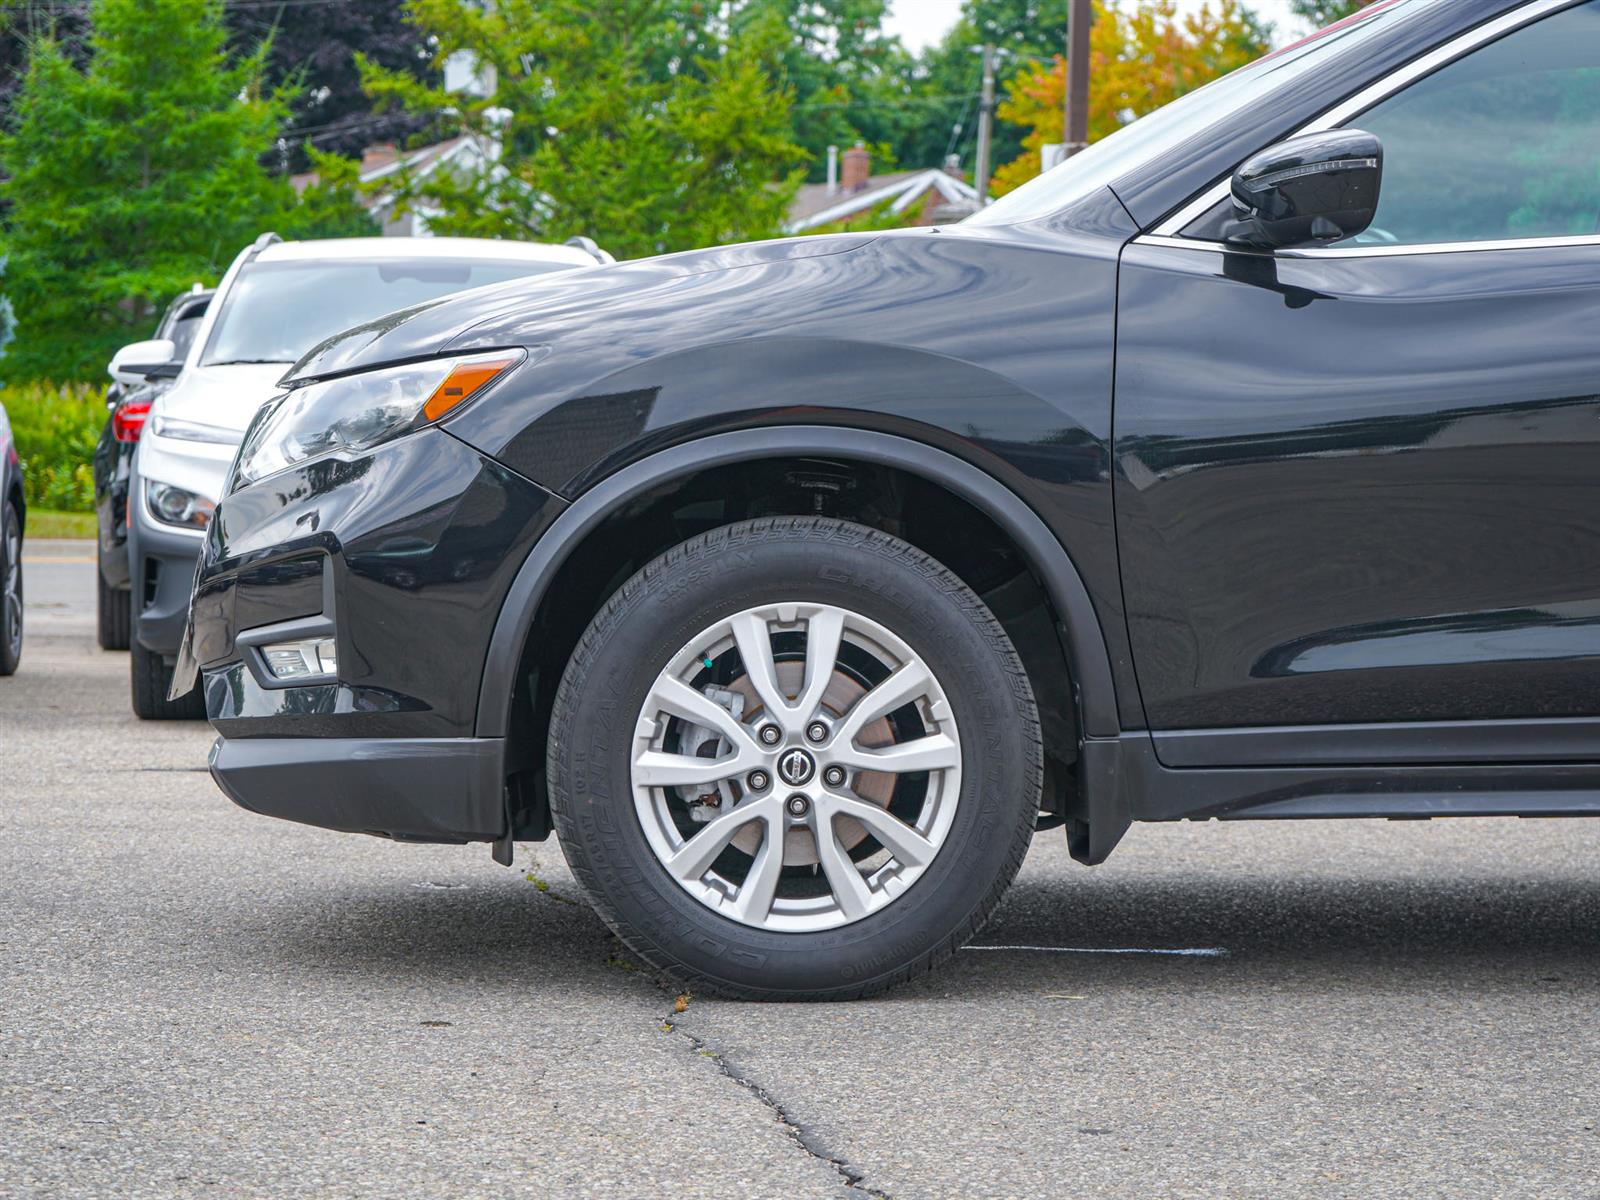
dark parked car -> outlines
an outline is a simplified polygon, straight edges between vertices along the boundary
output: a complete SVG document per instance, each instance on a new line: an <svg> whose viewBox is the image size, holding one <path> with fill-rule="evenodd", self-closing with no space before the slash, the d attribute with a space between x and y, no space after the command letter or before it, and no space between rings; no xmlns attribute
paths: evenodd
<svg viewBox="0 0 1600 1200"><path fill-rule="evenodd" d="M152 404L176 380L175 372L164 377L119 379L114 375L106 399L108 415L96 447L93 466L98 534L97 641L103 649L128 650L131 618L129 561L127 548L129 480L134 454ZM215 290L198 286L171 302L153 337L172 341L180 362L187 353Z"/></svg>
<svg viewBox="0 0 1600 1200"><path fill-rule="evenodd" d="M745 997L842 997L870 993L944 960L979 927L1010 881L1036 828L1062 827L1077 859L1100 863L1134 820L1600 814L1600 0L1401 0L1381 4L1148 116L956 228L796 240L698 252L495 289L362 326L308 354L249 431L207 540L192 607L192 643L218 739L211 769L233 799L257 812L406 840L510 842L558 834L578 881L633 951L681 979Z"/></svg>
<svg viewBox="0 0 1600 1200"><path fill-rule="evenodd" d="M0 677L13 675L19 666L24 635L22 548L26 509L21 466L5 407L0 404Z"/></svg>

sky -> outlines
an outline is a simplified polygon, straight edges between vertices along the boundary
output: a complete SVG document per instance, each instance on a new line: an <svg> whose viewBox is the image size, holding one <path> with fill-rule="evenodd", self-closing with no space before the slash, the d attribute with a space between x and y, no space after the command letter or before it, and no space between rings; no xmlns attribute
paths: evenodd
<svg viewBox="0 0 1600 1200"><path fill-rule="evenodd" d="M962 0L891 0L891 16L886 25L890 32L898 33L909 47L916 50L938 41L956 21ZM1298 22L1291 16L1287 0L1247 0L1248 4L1262 17L1275 23L1279 36L1298 31ZM1179 9L1199 7L1200 0L1180 0Z"/></svg>

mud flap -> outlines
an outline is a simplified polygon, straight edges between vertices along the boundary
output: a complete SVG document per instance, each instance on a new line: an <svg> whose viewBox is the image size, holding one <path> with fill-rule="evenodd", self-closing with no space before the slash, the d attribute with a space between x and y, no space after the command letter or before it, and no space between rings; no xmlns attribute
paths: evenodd
<svg viewBox="0 0 1600 1200"><path fill-rule="evenodd" d="M1125 747L1121 739L1103 739L1087 738L1081 744L1077 775L1079 812L1067 820L1065 826L1069 849L1074 859L1087 865L1097 865L1105 861L1130 827L1132 808L1129 782L1126 777Z"/></svg>

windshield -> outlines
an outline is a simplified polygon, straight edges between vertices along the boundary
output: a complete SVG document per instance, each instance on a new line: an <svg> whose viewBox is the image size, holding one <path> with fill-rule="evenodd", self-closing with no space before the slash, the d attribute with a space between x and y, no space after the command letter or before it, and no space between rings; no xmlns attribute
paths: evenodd
<svg viewBox="0 0 1600 1200"><path fill-rule="evenodd" d="M334 334L391 312L460 291L556 270L572 269L568 264L515 260L459 260L433 258L331 262L299 261L247 264L228 291L206 351L202 365L263 362L292 364L314 346Z"/></svg>
<svg viewBox="0 0 1600 1200"><path fill-rule="evenodd" d="M1250 105L1288 81L1319 68L1332 55L1384 35L1402 16L1449 0L1380 0L1353 16L1206 85L1129 124L969 218L966 223L985 225L1009 224L1040 218L1061 210L1112 183L1165 146L1176 144L1200 133L1229 114Z"/></svg>

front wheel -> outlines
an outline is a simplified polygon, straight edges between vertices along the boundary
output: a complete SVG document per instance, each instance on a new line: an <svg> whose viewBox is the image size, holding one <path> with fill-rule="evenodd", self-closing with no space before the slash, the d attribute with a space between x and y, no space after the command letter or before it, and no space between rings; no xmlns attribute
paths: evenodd
<svg viewBox="0 0 1600 1200"><path fill-rule="evenodd" d="M160 654L152 652L134 641L130 648L130 694L133 711L140 720L195 720L207 717L202 690L197 686L176 700L168 700L167 694L173 680L173 669Z"/></svg>
<svg viewBox="0 0 1600 1200"><path fill-rule="evenodd" d="M0 508L0 677L14 675L20 663L24 629L24 613L22 563L22 525L14 505L8 502Z"/></svg>
<svg viewBox="0 0 1600 1200"><path fill-rule="evenodd" d="M131 592L127 589L117 589L108 584L102 571L97 564L97 641L101 648L107 650L128 650L130 645L131 623Z"/></svg>
<svg viewBox="0 0 1600 1200"><path fill-rule="evenodd" d="M982 925L1021 865L1038 809L1042 771L1039 726L1031 688L1013 647L993 615L958 577L920 551L879 531L835 520L778 517L732 525L695 538L655 560L622 586L587 630L558 690L548 748L552 810L564 853L603 918L636 953L678 980L727 995L764 999L847 999L880 991L947 958Z"/></svg>

